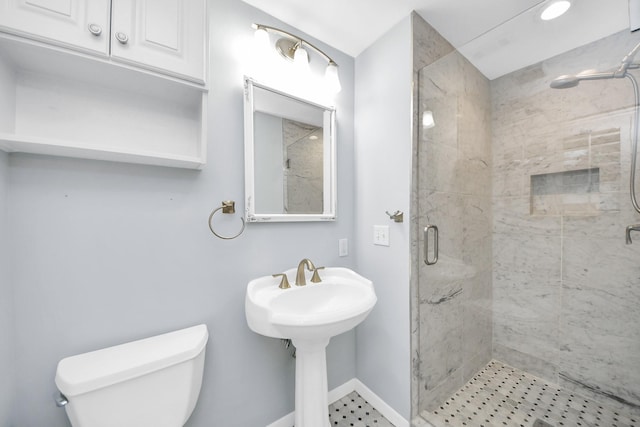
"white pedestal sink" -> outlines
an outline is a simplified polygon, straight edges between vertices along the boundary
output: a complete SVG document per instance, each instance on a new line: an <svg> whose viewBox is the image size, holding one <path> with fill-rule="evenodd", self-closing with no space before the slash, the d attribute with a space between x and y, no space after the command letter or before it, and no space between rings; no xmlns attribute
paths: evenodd
<svg viewBox="0 0 640 427"><path fill-rule="evenodd" d="M322 283L311 283L309 274L306 286L292 286L288 289L279 289L280 279L267 276L252 280L248 285L245 302L245 309L248 325L254 332L270 337L291 339L296 348L295 419L295 427L329 427L327 392L326 347L331 337L350 330L364 320L377 301L372 282L346 268L327 268L320 271ZM292 269L285 272L290 282L294 282L296 270Z"/></svg>

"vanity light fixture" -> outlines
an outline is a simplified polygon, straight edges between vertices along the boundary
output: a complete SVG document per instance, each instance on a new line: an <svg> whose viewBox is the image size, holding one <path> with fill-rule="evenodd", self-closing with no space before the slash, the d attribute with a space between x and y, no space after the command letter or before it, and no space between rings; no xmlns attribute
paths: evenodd
<svg viewBox="0 0 640 427"><path fill-rule="evenodd" d="M568 0L557 0L549 3L542 11L540 17L541 19L546 21L555 19L564 14L571 6L571 2Z"/></svg>
<svg viewBox="0 0 640 427"><path fill-rule="evenodd" d="M328 88L335 93L340 92L341 88L338 72L338 65L334 60L321 50L307 41L283 30L261 24L253 24L252 27L256 30L255 37L258 44L262 47L271 47L269 32L281 36L275 43L275 49L285 58L293 61L296 68L302 73L308 73L310 60L308 50L315 52L327 61L327 65L324 78Z"/></svg>

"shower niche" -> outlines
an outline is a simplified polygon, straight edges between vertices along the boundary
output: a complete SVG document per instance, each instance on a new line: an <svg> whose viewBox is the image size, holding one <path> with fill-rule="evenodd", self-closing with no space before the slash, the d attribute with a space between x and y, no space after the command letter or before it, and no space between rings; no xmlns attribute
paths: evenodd
<svg viewBox="0 0 640 427"><path fill-rule="evenodd" d="M600 200L599 196L600 188L600 168L595 168L535 175L531 175L531 194L530 207L532 215L594 215L598 213Z"/></svg>
<svg viewBox="0 0 640 427"><path fill-rule="evenodd" d="M545 152L534 153L532 164L537 166L532 168L529 182L530 206L530 214L536 216L596 216L606 211L614 211L620 208L616 198L611 196L620 190L620 147L621 135L620 128L597 129L584 130L561 140L559 145L555 140L553 144L562 148L553 150L545 146ZM547 173L536 173L537 169L551 170Z"/></svg>

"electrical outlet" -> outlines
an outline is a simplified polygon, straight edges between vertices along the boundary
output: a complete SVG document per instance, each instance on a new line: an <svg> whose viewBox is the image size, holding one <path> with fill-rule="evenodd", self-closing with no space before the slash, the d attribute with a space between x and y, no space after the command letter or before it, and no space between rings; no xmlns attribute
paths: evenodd
<svg viewBox="0 0 640 427"><path fill-rule="evenodd" d="M339 256L342 257L348 256L348 239L346 238L342 238L344 239L339 239Z"/></svg>
<svg viewBox="0 0 640 427"><path fill-rule="evenodd" d="M389 241L389 226L378 225L374 225L374 232L373 241L374 245L390 246Z"/></svg>

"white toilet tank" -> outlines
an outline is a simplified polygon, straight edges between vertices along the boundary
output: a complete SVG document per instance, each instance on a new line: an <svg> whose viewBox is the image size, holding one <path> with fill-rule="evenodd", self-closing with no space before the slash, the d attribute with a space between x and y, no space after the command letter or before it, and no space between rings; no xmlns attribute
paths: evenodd
<svg viewBox="0 0 640 427"><path fill-rule="evenodd" d="M65 409L73 427L182 427L190 416L195 406L201 387L205 354L208 332L205 324L66 358L59 362L56 373L55 382L59 390L68 400Z"/></svg>

